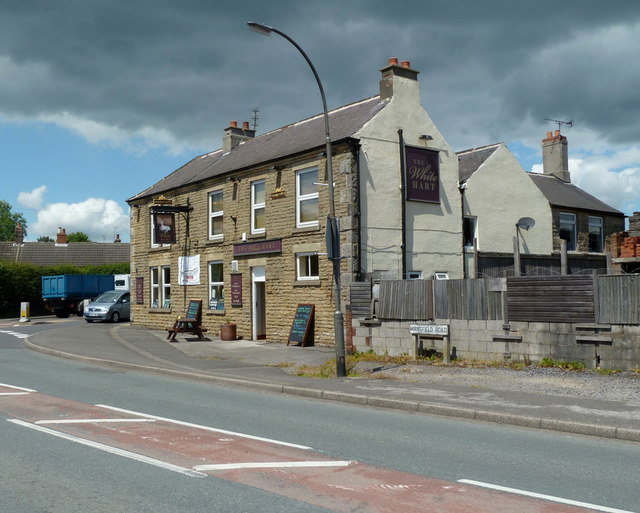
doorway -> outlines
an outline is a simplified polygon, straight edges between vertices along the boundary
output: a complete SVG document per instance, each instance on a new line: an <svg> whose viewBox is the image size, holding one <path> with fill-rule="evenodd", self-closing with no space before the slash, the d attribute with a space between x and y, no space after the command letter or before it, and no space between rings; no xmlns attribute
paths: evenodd
<svg viewBox="0 0 640 513"><path fill-rule="evenodd" d="M265 266L252 267L252 279L253 333L253 340L261 340L266 339L266 295L265 270Z"/></svg>

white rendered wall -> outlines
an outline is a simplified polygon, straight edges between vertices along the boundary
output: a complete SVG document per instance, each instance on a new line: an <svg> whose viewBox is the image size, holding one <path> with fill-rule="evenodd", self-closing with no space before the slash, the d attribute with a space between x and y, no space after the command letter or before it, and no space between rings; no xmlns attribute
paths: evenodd
<svg viewBox="0 0 640 513"><path fill-rule="evenodd" d="M407 271L422 271L423 277L428 278L436 271L447 271L451 278L461 278L463 273L462 254L462 217L461 198L457 187L458 175L458 161L454 152L440 133L421 105L419 81L394 76L393 96L388 105L356 134L361 143L361 154L360 159L362 267L365 272L382 271L389 277L400 279L402 270L401 251L401 193L400 156L398 130L402 128L405 144L440 151L440 204L435 204L411 201L406 203L407 225ZM423 134L431 135L434 139L426 141L419 138Z"/></svg>
<svg viewBox="0 0 640 513"><path fill-rule="evenodd" d="M464 193L464 215L476 216L476 233L479 251L513 253L513 239L516 235L516 224L523 216L535 219L535 226L528 231L520 230L520 254L551 254L553 247L552 213L548 201L523 169L517 160L507 147L501 144L496 150L467 181Z"/></svg>

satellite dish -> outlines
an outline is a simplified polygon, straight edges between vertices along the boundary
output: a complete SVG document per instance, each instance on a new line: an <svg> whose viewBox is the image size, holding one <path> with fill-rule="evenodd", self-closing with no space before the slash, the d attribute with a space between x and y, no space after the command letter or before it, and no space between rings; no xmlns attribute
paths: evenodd
<svg viewBox="0 0 640 513"><path fill-rule="evenodd" d="M521 217L516 224L517 227L522 229L527 230L527 231L535 226L535 220L529 217Z"/></svg>

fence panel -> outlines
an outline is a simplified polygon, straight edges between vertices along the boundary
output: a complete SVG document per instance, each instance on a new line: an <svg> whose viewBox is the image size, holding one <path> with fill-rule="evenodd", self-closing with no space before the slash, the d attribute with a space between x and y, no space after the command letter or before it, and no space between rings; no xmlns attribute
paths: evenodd
<svg viewBox="0 0 640 513"><path fill-rule="evenodd" d="M424 320L433 319L433 306L432 284L431 280L386 280L380 282L380 287L379 310L378 316L380 319L407 320Z"/></svg>
<svg viewBox="0 0 640 513"><path fill-rule="evenodd" d="M640 275L621 275L617 276L597 276L597 285L598 323L619 324L640 324Z"/></svg>
<svg viewBox="0 0 640 513"><path fill-rule="evenodd" d="M501 299L500 289L495 290L495 280L477 279L467 279L465 280L436 280L434 284L435 304L435 312L436 318L442 318L470 320L496 320L502 318Z"/></svg>
<svg viewBox="0 0 640 513"><path fill-rule="evenodd" d="M350 304L353 317L368 318L373 315L372 300L372 286L371 282L368 281L364 282L354 282L350 283Z"/></svg>
<svg viewBox="0 0 640 513"><path fill-rule="evenodd" d="M590 276L573 276L507 278L508 304L508 321L550 322L573 323L595 323L594 284L594 278Z"/></svg>

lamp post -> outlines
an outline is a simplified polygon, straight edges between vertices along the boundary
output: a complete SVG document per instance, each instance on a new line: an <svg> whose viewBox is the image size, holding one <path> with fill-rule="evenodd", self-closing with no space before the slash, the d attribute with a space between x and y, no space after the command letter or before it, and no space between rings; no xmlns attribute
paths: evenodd
<svg viewBox="0 0 640 513"><path fill-rule="evenodd" d="M313 64L302 48L290 36L275 28L253 22L247 22L250 29L260 34L268 36L273 32L279 35L291 43L302 55L311 69L316 81L321 95L325 128L326 157L327 161L327 174L329 193L329 214L327 218L327 254L333 265L333 272L335 292L334 291L335 301L334 324L336 351L336 373L338 377L346 377L344 329L344 321L341 309L340 242L340 237L335 212L334 189L332 162L332 153L327 105L324 90L318 74Z"/></svg>

